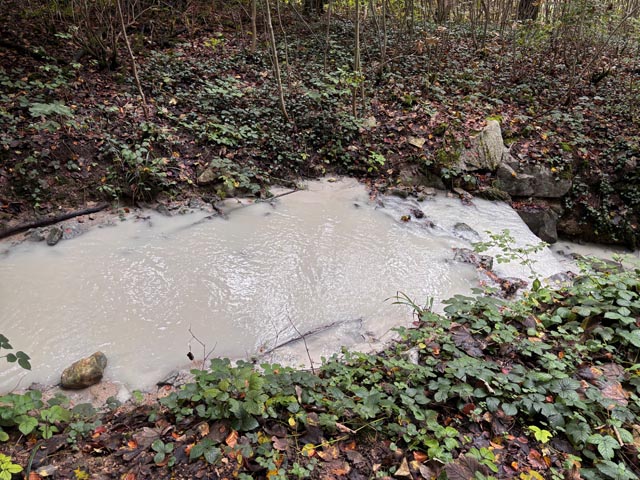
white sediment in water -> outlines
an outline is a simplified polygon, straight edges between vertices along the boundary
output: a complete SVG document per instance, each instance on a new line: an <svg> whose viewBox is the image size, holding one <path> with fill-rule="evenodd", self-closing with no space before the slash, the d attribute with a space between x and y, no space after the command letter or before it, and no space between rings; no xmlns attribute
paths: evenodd
<svg viewBox="0 0 640 480"><path fill-rule="evenodd" d="M390 337L389 329L412 322L411 310L384 301L400 291L422 303L430 296L438 302L459 293L467 293L478 281L474 267L452 261L452 247L470 247L470 242L453 235L455 223L464 222L487 240L486 230L497 232L507 228L520 244L539 242L509 206L476 199L471 207L444 195L422 202L389 198L370 202L364 187L351 180L310 182L307 190L278 198L273 204L257 203L242 207L232 201L227 202L228 218L204 219L209 214L201 212L168 218L151 211L142 212L147 219L135 220L134 215L112 227L96 228L77 238L49 247L43 243L23 242L0 256L0 331L8 337L16 350L23 350L32 357L33 371L25 375L18 367L2 364L0 393L32 382L57 383L63 367L100 349L110 358L105 378L139 389L149 388L171 370L186 363L190 344L195 356L202 358L202 347L190 337L189 329L217 356L244 358L257 355L304 333L332 325L307 340L314 358L338 351L342 345L362 348ZM536 270L543 277L568 269L548 249L537 256ZM309 365L300 341L265 358ZM399 221L412 208L420 208L436 227L426 228L423 220ZM526 278L529 272L517 265L496 265L498 274Z"/></svg>

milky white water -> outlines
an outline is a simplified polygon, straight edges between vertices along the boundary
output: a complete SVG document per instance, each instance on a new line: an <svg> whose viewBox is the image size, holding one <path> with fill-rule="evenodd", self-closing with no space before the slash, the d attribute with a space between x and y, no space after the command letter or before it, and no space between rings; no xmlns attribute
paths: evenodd
<svg viewBox="0 0 640 480"><path fill-rule="evenodd" d="M210 218L203 212L168 218L151 211L142 213L148 219L136 219L134 214L112 227L96 228L73 240L64 240L54 247L41 243L24 242L0 254L0 331L10 339L13 347L32 356L33 371L25 375L17 367L1 364L0 391L11 390L21 377L21 387L33 382L58 383L60 372L71 363L100 349L110 359L105 378L121 382L131 388L149 388L174 368L185 365L190 344L195 355L202 357L202 348L190 337L189 328L215 355L242 358L260 354L303 333L329 325L335 325L308 340L312 356L328 355L346 344L359 348L389 338L389 328L411 322L411 311L384 301L399 291L423 303L430 296L438 302L459 293L465 293L478 283L474 267L452 261L452 247L469 247L471 242L453 235L454 225L463 221L486 239L485 230L499 231L507 227L522 245L538 241L509 206L475 199L473 206L463 206L459 199L440 196L421 203L393 198L370 202L364 188L351 179L334 183L325 181L309 183L308 190L281 197L274 202L243 206L230 200L225 206L229 218ZM265 358L309 365L300 342L276 351ZM544 277L565 269L548 249L538 256L537 272ZM399 221L412 208L420 208L436 227L426 228L423 220ZM526 277L528 272L514 265L496 265L500 275Z"/></svg>

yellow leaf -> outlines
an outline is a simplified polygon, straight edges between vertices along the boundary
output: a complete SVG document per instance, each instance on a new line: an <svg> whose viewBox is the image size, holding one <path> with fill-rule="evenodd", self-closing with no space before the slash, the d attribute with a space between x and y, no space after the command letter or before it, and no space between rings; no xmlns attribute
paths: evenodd
<svg viewBox="0 0 640 480"><path fill-rule="evenodd" d="M302 451L301 450L302 455L310 457L314 456L316 452L314 444L308 443L303 446Z"/></svg>
<svg viewBox="0 0 640 480"><path fill-rule="evenodd" d="M537 472L533 470L529 470L529 471L521 473L519 478L522 480L544 480L543 476Z"/></svg>

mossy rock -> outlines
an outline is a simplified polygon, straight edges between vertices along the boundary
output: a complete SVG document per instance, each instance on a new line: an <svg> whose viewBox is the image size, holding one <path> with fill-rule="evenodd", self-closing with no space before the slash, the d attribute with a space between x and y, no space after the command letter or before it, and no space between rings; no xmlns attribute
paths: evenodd
<svg viewBox="0 0 640 480"><path fill-rule="evenodd" d="M481 189L474 192L475 196L482 198L492 201L503 201L507 202L511 200L511 196L506 192L498 188L490 187L489 188Z"/></svg>

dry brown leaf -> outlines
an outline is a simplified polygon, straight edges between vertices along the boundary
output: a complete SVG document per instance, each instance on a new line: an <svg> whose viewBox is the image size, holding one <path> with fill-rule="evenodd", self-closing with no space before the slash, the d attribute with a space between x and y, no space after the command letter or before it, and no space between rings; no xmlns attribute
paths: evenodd
<svg viewBox="0 0 640 480"><path fill-rule="evenodd" d="M418 467L420 474L424 479L429 480L436 478L436 473L429 467L421 463Z"/></svg>
<svg viewBox="0 0 640 480"><path fill-rule="evenodd" d="M197 428L198 434L202 437L204 437L208 435L210 430L209 427L208 423L204 422L204 423L199 424Z"/></svg>
<svg viewBox="0 0 640 480"><path fill-rule="evenodd" d="M424 453L419 451L415 451L414 450L413 455L414 460L420 463L423 463L428 460L428 456Z"/></svg>
<svg viewBox="0 0 640 480"><path fill-rule="evenodd" d="M273 442L273 448L280 451L285 451L289 448L289 443L287 438L280 438L272 435L271 439Z"/></svg>
<svg viewBox="0 0 640 480"><path fill-rule="evenodd" d="M528 456L529 461L532 466L538 469L543 469L545 470L549 468L550 464L550 459L542 454L536 450L532 449Z"/></svg>
<svg viewBox="0 0 640 480"><path fill-rule="evenodd" d="M398 478L412 478L412 475L406 458L404 456L400 466L396 472L395 472L394 476Z"/></svg>
<svg viewBox="0 0 640 480"><path fill-rule="evenodd" d="M325 461L329 461L337 459L339 455L339 452L337 447L333 445L323 445L321 450L317 450L317 454L321 459Z"/></svg>
<svg viewBox="0 0 640 480"><path fill-rule="evenodd" d="M344 433L355 434L356 432L350 428L338 422L335 423L336 428L339 432Z"/></svg>
<svg viewBox="0 0 640 480"><path fill-rule="evenodd" d="M226 436L225 442L229 447L233 448L236 446L238 438L238 432L234 430L232 430L227 437Z"/></svg>
<svg viewBox="0 0 640 480"><path fill-rule="evenodd" d="M342 449L345 451L351 451L356 449L356 442L352 440L353 441L347 442L342 444Z"/></svg>
<svg viewBox="0 0 640 480"><path fill-rule="evenodd" d="M345 476L351 471L351 467L345 462L339 461L334 461L327 465L332 475L341 476Z"/></svg>
<svg viewBox="0 0 640 480"><path fill-rule="evenodd" d="M614 381L607 381L600 389L603 396L613 402L612 404L608 405L607 409L612 409L618 406L624 406L628 405L628 397L629 393L625 391L620 382Z"/></svg>

